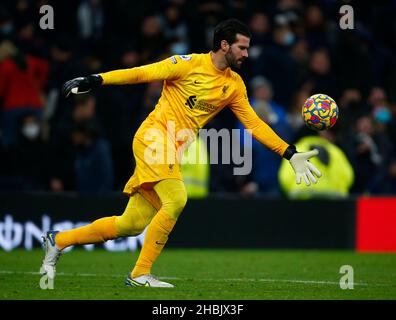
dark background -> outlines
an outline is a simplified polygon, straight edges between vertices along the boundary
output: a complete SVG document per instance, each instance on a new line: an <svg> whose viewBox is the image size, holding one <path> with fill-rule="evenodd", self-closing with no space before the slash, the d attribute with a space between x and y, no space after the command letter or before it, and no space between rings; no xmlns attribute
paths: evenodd
<svg viewBox="0 0 396 320"><path fill-rule="evenodd" d="M249 59L240 71L247 85L249 97L252 93L251 80L258 76L263 76L272 83L273 93L272 103L276 104L282 121L282 126L270 123L278 134L291 143L312 132L303 127L300 117L301 103L311 94L322 92L334 97L340 109L340 119L332 131L334 142L344 151L356 172L351 194L396 194L396 157L395 153L396 129L396 38L395 1L385 1L373 3L359 1L304 1L298 0L264 1L235 0L223 1L197 1L175 0L164 1L90 0L49 1L3 0L0 5L0 79L0 190L28 191L35 190L54 192L77 191L81 193L103 193L121 190L133 171L134 163L131 151L132 137L141 122L156 104L162 85L156 84L102 88L87 96L65 99L60 96L60 88L64 82L77 76L146 64L177 54L208 52L211 48L211 37L214 26L221 20L231 17L237 18L249 25L253 33ZM243 178L233 176L231 165L211 165L210 193L242 193L247 183L255 179L255 171L251 176ZM341 30L339 26L339 9L344 3L354 7L355 30ZM54 30L39 29L39 8L47 3L54 8ZM237 128L238 124L233 114L225 109L207 128ZM95 151L83 149L75 132L94 136L97 142ZM280 159L268 161L257 155L254 158L255 168L265 167L276 172ZM39 134L27 137L24 130L30 122L39 125ZM360 132L371 142L365 144L358 139ZM278 189L278 182L274 179L269 187ZM257 194L266 194L267 189L258 189ZM10 130L15 133L11 140L7 134Z"/></svg>

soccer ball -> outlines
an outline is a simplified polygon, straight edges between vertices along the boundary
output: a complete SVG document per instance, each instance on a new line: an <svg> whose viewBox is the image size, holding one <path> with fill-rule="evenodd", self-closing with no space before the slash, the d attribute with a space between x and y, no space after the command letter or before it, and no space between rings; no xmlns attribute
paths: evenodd
<svg viewBox="0 0 396 320"><path fill-rule="evenodd" d="M326 130L332 127L336 122L338 118L339 112L338 107L336 103L332 98L327 95L323 94L315 94L310 97L306 100L302 109L302 117L304 122L306 126L313 130L317 131L321 131Z"/></svg>

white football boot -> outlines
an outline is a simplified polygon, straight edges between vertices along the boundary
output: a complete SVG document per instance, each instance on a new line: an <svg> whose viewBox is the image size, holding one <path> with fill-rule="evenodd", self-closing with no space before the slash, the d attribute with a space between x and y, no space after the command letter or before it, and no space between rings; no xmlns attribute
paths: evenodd
<svg viewBox="0 0 396 320"><path fill-rule="evenodd" d="M48 231L42 236L44 251L45 249L45 256L40 270L40 274L46 274L49 279L54 279L56 272L56 264L58 260L61 255L61 250L56 247L55 240L55 235L60 231Z"/></svg>
<svg viewBox="0 0 396 320"><path fill-rule="evenodd" d="M156 277L150 274L146 274L148 275L143 275L132 279L131 275L128 275L127 280L126 278L125 284L128 286L140 287L144 287L173 288L174 286L172 284L158 280Z"/></svg>

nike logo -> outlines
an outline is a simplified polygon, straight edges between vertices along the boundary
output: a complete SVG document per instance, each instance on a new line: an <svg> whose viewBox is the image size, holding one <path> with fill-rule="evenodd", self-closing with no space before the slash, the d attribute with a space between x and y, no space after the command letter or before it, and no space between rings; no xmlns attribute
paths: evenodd
<svg viewBox="0 0 396 320"><path fill-rule="evenodd" d="M52 245L54 246L55 244L54 236L52 232L51 234L50 232L49 237L51 244Z"/></svg>
<svg viewBox="0 0 396 320"><path fill-rule="evenodd" d="M156 244L161 245L165 245L165 243L161 243L157 241L156 240Z"/></svg>
<svg viewBox="0 0 396 320"><path fill-rule="evenodd" d="M150 287L150 283L147 281L144 283L140 283L131 279L127 279L127 283L128 282L132 285L140 287Z"/></svg>
<svg viewBox="0 0 396 320"><path fill-rule="evenodd" d="M197 80L194 80L194 84L200 84L202 82L198 82Z"/></svg>

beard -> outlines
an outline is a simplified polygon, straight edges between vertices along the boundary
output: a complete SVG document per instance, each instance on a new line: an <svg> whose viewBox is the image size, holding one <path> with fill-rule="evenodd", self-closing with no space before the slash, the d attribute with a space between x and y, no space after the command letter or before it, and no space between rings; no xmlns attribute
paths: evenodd
<svg viewBox="0 0 396 320"><path fill-rule="evenodd" d="M245 58L236 59L235 55L233 53L230 48L228 52L225 54L225 58L230 68L234 70L236 69L240 69Z"/></svg>

